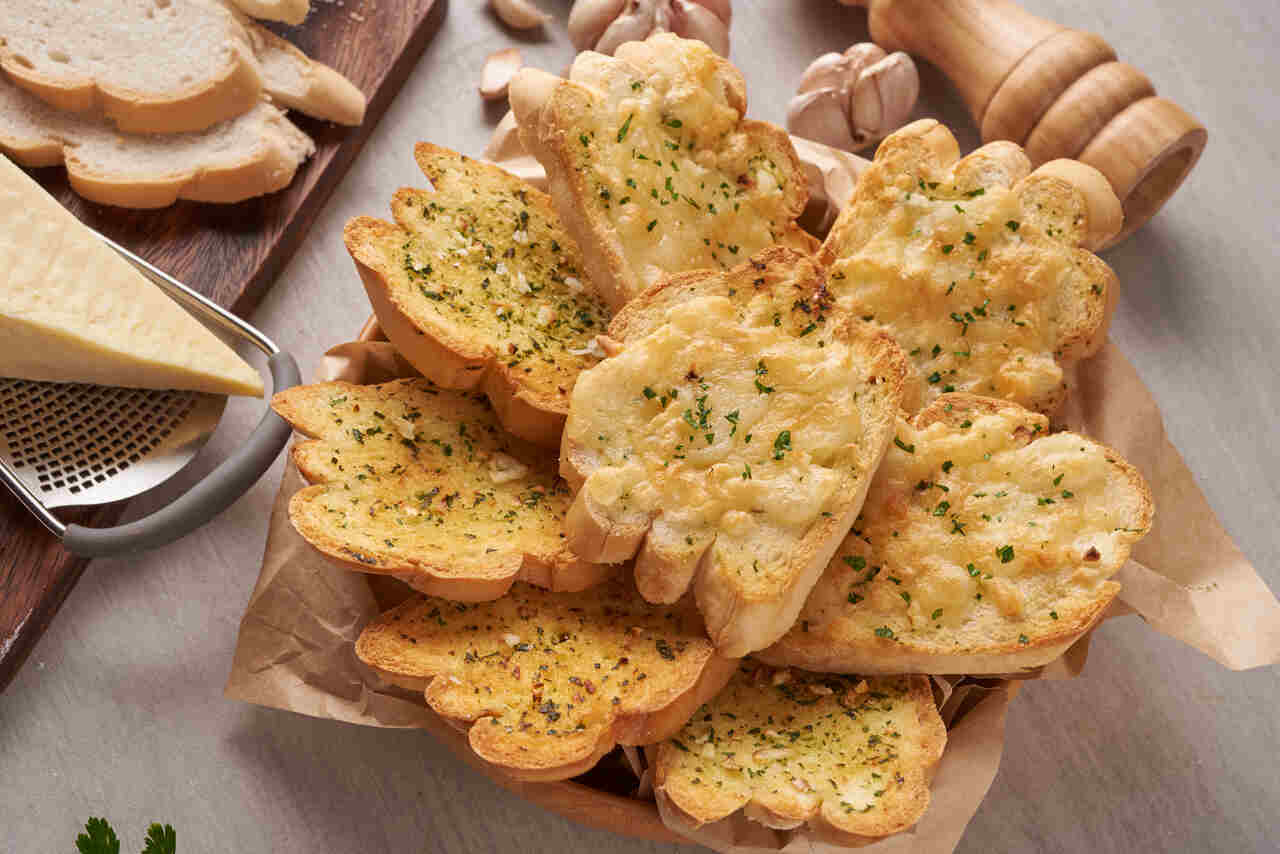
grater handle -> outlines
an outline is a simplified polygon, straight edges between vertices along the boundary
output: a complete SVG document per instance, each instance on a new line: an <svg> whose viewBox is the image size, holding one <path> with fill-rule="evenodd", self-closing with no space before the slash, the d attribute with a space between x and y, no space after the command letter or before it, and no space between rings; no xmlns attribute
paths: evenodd
<svg viewBox="0 0 1280 854"><path fill-rule="evenodd" d="M62 539L63 545L72 553L87 557L102 557L141 551L165 545L197 529L227 508L253 485L271 465L291 435L291 426L269 408L249 439L211 473L187 492L163 508L137 521L105 529L68 525ZM300 384L300 373L294 358L286 352L276 352L268 359L273 381L273 393Z"/></svg>

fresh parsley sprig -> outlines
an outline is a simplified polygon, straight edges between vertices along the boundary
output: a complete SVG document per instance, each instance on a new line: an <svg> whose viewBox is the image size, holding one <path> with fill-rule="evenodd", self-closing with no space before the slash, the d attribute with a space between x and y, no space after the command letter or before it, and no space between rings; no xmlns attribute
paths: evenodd
<svg viewBox="0 0 1280 854"><path fill-rule="evenodd" d="M85 832L77 835L76 846L80 854L120 854L120 842L114 830L105 818L95 817L86 821ZM176 854L176 833L172 825L152 823L148 828L142 854Z"/></svg>

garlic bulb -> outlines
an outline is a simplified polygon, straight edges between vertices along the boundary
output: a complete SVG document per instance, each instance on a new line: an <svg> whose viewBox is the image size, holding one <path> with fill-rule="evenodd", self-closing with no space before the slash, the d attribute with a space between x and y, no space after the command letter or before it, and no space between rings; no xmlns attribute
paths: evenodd
<svg viewBox="0 0 1280 854"><path fill-rule="evenodd" d="M890 54L872 43L858 43L842 53L830 53L820 56L806 69L798 89L788 108L787 128L794 134L845 150L860 150L881 139L907 122L919 93L918 72L910 56L902 52Z"/></svg>
<svg viewBox="0 0 1280 854"><path fill-rule="evenodd" d="M568 22L569 33L572 43L580 50L593 50L611 55L621 43L643 39L656 32L672 32L685 38L701 40L723 57L729 55L730 0L575 0Z"/></svg>

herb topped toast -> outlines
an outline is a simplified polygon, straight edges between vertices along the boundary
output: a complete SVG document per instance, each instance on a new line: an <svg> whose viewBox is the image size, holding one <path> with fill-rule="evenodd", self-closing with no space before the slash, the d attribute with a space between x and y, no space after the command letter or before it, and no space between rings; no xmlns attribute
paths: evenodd
<svg viewBox="0 0 1280 854"><path fill-rule="evenodd" d="M860 516L811 595L792 631L759 656L770 663L828 672L1000 674L1043 665L1059 656L1097 621L1120 587L1110 580L1151 525L1153 508L1149 490L1137 471L1110 449L1071 432L1049 433L1047 418L1006 402L956 394L941 396L911 421L903 420L873 482Z"/></svg>
<svg viewBox="0 0 1280 854"><path fill-rule="evenodd" d="M482 395L438 389L424 379L407 379L372 386L333 382L295 387L275 395L272 408L311 440L296 444L291 454L303 476L314 484L294 494L288 507L292 525L313 547L340 564L360 572L394 575L420 591L467 601L490 599L503 595L517 578L556 590L581 590L610 576L610 568L585 561L567 547L561 525L569 503L568 487L556 477L554 455L502 433L492 410Z"/></svg>
<svg viewBox="0 0 1280 854"><path fill-rule="evenodd" d="M594 337L608 325L609 313L586 279L578 247L562 228L548 197L500 168L422 142L414 149L417 161L435 190L400 189L391 201L395 224L367 217L352 219L343 234L380 324L390 341L422 374L444 388L484 389L505 428L524 439L552 447L557 446L567 410L568 396L579 372L599 360Z"/></svg>
<svg viewBox="0 0 1280 854"><path fill-rule="evenodd" d="M1028 174L1030 161L1018 146L1008 142L992 142L959 160L957 143L949 130L932 120L920 120L892 134L878 147L873 164L860 175L851 201L838 218L820 252L835 300L865 322L894 336L912 361L907 393L907 410L916 411L943 393L957 391L1007 399L1037 411L1051 413L1064 398L1063 365L1093 354L1103 342L1115 299L1116 277L1107 265L1084 247L1097 246L1121 228L1121 207L1105 178L1093 168L1070 160L1053 161Z"/></svg>
<svg viewBox="0 0 1280 854"><path fill-rule="evenodd" d="M550 191L566 227L582 247L587 268L600 293L615 310L666 274L699 269L727 269L774 243L812 252L817 243L795 224L809 197L804 171L785 131L773 125L747 119L745 87L741 72L702 43L665 33L620 46L613 57L589 51L578 54L566 80L535 69L522 69L511 83L511 102L524 144L545 167Z"/></svg>
<svg viewBox="0 0 1280 854"><path fill-rule="evenodd" d="M517 583L502 600L468 605L430 597L415 597L379 617L363 631L356 645L357 656L392 681L408 688L423 689L430 708L467 733L476 755L519 780L561 780L585 772L617 744L651 744L675 733L697 707L717 693L733 673L737 662L719 656L706 638L696 611L689 604L659 607L644 604L628 584L612 582L582 594L555 594Z"/></svg>
<svg viewBox="0 0 1280 854"><path fill-rule="evenodd" d="M863 845L910 828L923 815L930 801L929 780L946 744L946 732L926 676L846 677L774 669L745 661L723 691L699 710L677 735L662 743L655 752L654 789L665 821L670 825L701 825L725 819L740 810L749 818L776 829L793 829L807 824L818 838L840 845Z"/></svg>
<svg viewBox="0 0 1280 854"><path fill-rule="evenodd" d="M692 586L712 640L725 655L740 656L774 642L791 626L806 596L854 519L892 433L906 371L905 358L889 337L862 327L831 306L818 267L810 258L785 247L773 247L728 272L700 271L671 277L622 309L609 328L616 353L581 375L573 394L561 452L561 472L577 492L565 523L571 546L586 559L617 562L636 556L634 573L640 593L651 602L674 602Z"/></svg>

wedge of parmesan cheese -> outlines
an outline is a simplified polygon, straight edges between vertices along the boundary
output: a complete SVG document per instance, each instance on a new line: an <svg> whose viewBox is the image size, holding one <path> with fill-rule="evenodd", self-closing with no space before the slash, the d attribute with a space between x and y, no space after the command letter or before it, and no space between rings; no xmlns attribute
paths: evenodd
<svg viewBox="0 0 1280 854"><path fill-rule="evenodd" d="M262 396L264 386L259 375L216 336L137 271L10 161L0 156L0 376L34 380Z"/></svg>

